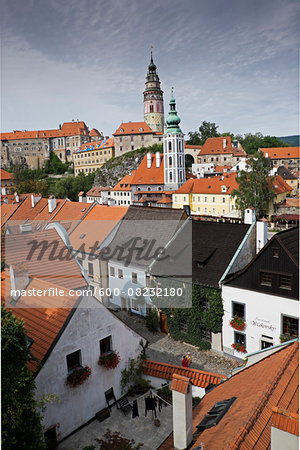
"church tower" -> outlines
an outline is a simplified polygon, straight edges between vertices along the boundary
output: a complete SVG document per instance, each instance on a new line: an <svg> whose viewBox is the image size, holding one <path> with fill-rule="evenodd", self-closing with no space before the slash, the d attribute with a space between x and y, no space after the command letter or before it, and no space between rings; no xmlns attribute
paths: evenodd
<svg viewBox="0 0 300 450"><path fill-rule="evenodd" d="M145 90L143 94L144 96L144 120L148 125L154 132L164 132L164 111L163 96L163 92L160 87L160 82L159 77L156 71L156 66L153 61L152 52L151 50L151 59L150 63L148 67L148 72L146 77Z"/></svg>
<svg viewBox="0 0 300 450"><path fill-rule="evenodd" d="M176 190L186 182L185 167L184 140L184 135L179 126L181 120L177 114L175 100L173 96L173 88L172 93L169 105L170 105L170 110L166 121L167 127L163 140L164 162L164 184L166 190Z"/></svg>

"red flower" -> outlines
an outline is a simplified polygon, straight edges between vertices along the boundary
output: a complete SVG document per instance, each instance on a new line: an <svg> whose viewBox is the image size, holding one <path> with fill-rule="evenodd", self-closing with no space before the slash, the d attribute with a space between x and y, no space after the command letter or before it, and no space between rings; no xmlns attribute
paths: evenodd
<svg viewBox="0 0 300 450"><path fill-rule="evenodd" d="M103 366L108 369L111 369L116 368L120 361L120 357L118 353L116 352L111 352L111 353L103 355L100 355L98 362L99 365Z"/></svg>
<svg viewBox="0 0 300 450"><path fill-rule="evenodd" d="M238 343L236 344L233 343L231 346L237 351L243 353L247 353L246 349L243 345Z"/></svg>
<svg viewBox="0 0 300 450"><path fill-rule="evenodd" d="M87 379L88 379L91 374L91 369L88 365L84 367L77 367L68 375L67 380L67 384L73 387L75 387L81 384Z"/></svg>
<svg viewBox="0 0 300 450"><path fill-rule="evenodd" d="M246 325L245 321L241 318L236 316L230 321L230 325L234 328L240 331L243 331L245 329Z"/></svg>

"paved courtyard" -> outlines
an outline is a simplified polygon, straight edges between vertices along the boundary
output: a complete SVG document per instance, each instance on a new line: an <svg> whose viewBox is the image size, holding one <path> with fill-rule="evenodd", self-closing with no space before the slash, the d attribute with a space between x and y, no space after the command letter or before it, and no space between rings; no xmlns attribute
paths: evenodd
<svg viewBox="0 0 300 450"><path fill-rule="evenodd" d="M143 443L142 450L156 450L159 445L165 440L172 431L172 406L163 407L161 411L156 413L160 421L160 427L156 427L150 411L145 418L145 402L144 398L139 398L138 403L139 417L132 419L132 412L128 411L126 416L114 406L112 407L111 416L102 422L94 420L83 428L58 445L58 450L81 450L86 446L95 445L96 450L100 447L94 438L101 438L108 428L112 431L119 431L124 436L129 439L134 439L136 444ZM130 403L134 399L130 397L129 399Z"/></svg>
<svg viewBox="0 0 300 450"><path fill-rule="evenodd" d="M113 313L130 327L149 341L149 344L146 350L146 357L149 359L170 364L181 365L182 356L189 351L192 357L192 364L190 367L196 369L219 373L227 376L230 375L233 369L241 365L241 362L231 358L225 357L211 350L207 351L201 351L196 347L173 339L165 334L159 332L153 333L148 330L145 325L145 319L136 315L131 315L127 312L118 310Z"/></svg>

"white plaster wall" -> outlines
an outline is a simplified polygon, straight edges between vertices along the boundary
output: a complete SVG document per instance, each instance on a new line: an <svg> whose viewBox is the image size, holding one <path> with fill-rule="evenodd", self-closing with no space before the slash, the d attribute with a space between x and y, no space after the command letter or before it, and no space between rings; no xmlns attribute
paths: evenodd
<svg viewBox="0 0 300 450"><path fill-rule="evenodd" d="M45 430L59 423L60 439L66 436L93 417L100 410L106 407L104 392L113 387L117 399L122 395L120 386L121 372L125 367L129 358L136 357L140 352L141 348L139 344L141 337L119 320L100 303L92 297L85 297L82 301L80 308L76 310L73 316L36 379L36 397L56 393L61 401L47 405L43 423ZM73 388L65 384L68 373L67 368L66 355L81 349L82 366L89 365L92 370L91 376L80 386ZM120 353L121 360L117 368L109 370L101 367L97 364L100 354L100 345L99 341L112 334L112 348Z"/></svg>
<svg viewBox="0 0 300 450"><path fill-rule="evenodd" d="M116 289L116 294L113 293L111 301L115 304L121 307L121 296L127 298L135 298L139 299L143 298L138 296L128 294L128 289L131 288L133 289L133 293L135 293L136 288L146 288L146 275L145 271L132 265L126 267L118 263L114 263L113 261L108 263L109 286L112 290ZM137 284L132 283L132 274L133 272L137 274ZM110 267L114 267L115 271L115 277L110 276ZM118 278L118 269L123 270L123 279ZM146 308L141 307L138 313L145 315L146 313ZM150 299L147 295L145 298L148 303L152 303ZM116 295L119 290L120 295Z"/></svg>
<svg viewBox="0 0 300 450"><path fill-rule="evenodd" d="M271 449L274 450L298 450L299 448L299 436L294 435L290 433L283 431L272 426L271 429Z"/></svg>
<svg viewBox="0 0 300 450"><path fill-rule="evenodd" d="M173 425L174 447L177 450L183 450L188 446L192 439L192 400L191 389L186 395L173 390L172 392L173 410Z"/></svg>
<svg viewBox="0 0 300 450"><path fill-rule="evenodd" d="M261 350L261 336L265 335L273 338L274 345L280 344L280 340L282 315L298 317L299 313L299 302L291 299L242 289L223 285L222 290L222 294L224 310L223 323L223 351L236 357L244 359L247 355L232 349L231 344L234 343L234 329L229 325L232 318L232 301L245 304L245 320L247 325L244 332L246 335L246 348L248 353L255 352Z"/></svg>

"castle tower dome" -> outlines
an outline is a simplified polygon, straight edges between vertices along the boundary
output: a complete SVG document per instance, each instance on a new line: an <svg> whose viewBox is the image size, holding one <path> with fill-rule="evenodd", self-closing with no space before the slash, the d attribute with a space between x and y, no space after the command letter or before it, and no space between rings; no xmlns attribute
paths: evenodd
<svg viewBox="0 0 300 450"><path fill-rule="evenodd" d="M157 68L153 61L153 56L151 50L151 57L146 78L145 89L144 94L144 120L148 125L154 132L163 132L164 126L164 112L163 95L163 91L161 90L159 77L157 73Z"/></svg>
<svg viewBox="0 0 300 450"><path fill-rule="evenodd" d="M186 181L185 168L184 141L184 135L179 126L181 120L176 111L176 103L173 94L173 87L169 104L170 108L166 122L167 126L163 140L164 160L164 184L166 190L177 190Z"/></svg>

